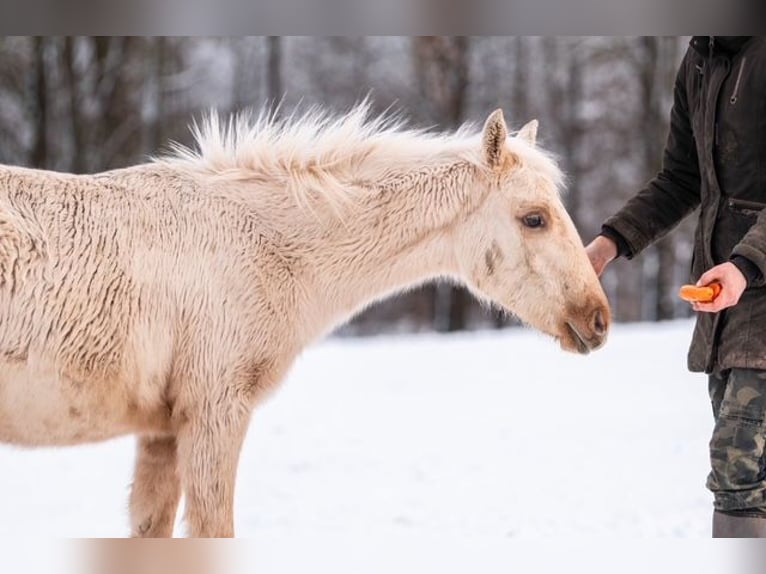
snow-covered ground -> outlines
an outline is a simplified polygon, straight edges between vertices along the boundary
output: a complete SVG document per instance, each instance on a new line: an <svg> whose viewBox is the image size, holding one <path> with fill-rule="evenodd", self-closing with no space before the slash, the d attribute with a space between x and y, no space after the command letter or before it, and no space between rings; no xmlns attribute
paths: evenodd
<svg viewBox="0 0 766 574"><path fill-rule="evenodd" d="M709 537L711 497L704 487L707 470L707 444L712 423L704 376L686 373L685 358L692 322L615 327L605 349L586 357L563 354L551 340L523 329L457 335L330 340L305 352L282 388L255 413L241 461L236 506L238 536L259 538L266 553L293 547L296 540L321 546L321 539L430 540L437 546L460 540L495 549L518 537ZM27 451L0 446L0 536L71 537L122 536L127 533L126 503L133 461L133 441L129 439L80 448Z"/></svg>

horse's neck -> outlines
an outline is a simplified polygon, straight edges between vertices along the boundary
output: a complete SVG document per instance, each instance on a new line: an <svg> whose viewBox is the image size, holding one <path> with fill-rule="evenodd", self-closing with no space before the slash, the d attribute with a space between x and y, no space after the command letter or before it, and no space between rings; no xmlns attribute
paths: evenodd
<svg viewBox="0 0 766 574"><path fill-rule="evenodd" d="M332 323L344 320L365 306L390 294L441 276L457 277L457 265L454 248L454 226L481 203L476 168L465 162L430 167L394 175L373 186L363 195L361 208L345 218L343 223L337 223L316 244L316 274L319 314Z"/></svg>

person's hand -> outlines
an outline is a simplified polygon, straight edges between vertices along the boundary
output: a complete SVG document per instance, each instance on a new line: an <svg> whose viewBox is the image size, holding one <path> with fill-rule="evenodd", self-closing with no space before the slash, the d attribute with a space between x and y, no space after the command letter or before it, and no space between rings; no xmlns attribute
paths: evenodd
<svg viewBox="0 0 766 574"><path fill-rule="evenodd" d="M696 302L691 304L694 310L700 312L716 313L722 310L733 306L737 304L742 294L747 286L747 280L736 266L730 262L726 262L712 268L702 275L696 285L701 286L716 282L721 285L721 292L711 303L702 303Z"/></svg>
<svg viewBox="0 0 766 574"><path fill-rule="evenodd" d="M609 263L617 257L618 249L614 241L604 236L600 235L590 242L586 248L586 252L597 275L600 277Z"/></svg>

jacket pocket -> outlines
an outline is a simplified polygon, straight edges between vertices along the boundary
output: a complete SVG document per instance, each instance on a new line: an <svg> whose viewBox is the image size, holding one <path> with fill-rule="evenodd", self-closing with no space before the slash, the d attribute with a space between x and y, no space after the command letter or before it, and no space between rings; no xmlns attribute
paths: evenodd
<svg viewBox="0 0 766 574"><path fill-rule="evenodd" d="M757 214L766 207L766 203L731 198L727 198L727 203L728 207L733 210L738 211L744 214Z"/></svg>
<svg viewBox="0 0 766 574"><path fill-rule="evenodd" d="M766 203L730 198L725 198L722 207L719 211L713 235L713 257L716 264L724 262L728 260L734 248L742 239L756 222L761 211L766 207Z"/></svg>

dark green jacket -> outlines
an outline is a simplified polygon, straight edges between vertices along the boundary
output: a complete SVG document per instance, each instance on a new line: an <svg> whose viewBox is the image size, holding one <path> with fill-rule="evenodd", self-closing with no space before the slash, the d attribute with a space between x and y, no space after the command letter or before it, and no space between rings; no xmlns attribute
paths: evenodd
<svg viewBox="0 0 766 574"><path fill-rule="evenodd" d="M766 369L766 210L761 209L766 205L766 37L693 37L676 79L670 129L660 173L613 217L606 221L602 233L618 242L621 254L632 257L668 232L695 209L701 208L695 235L691 279L694 283L701 274L715 265L731 259L748 277L748 287L737 305L719 314L699 313L688 358L689 370L710 372L734 367Z"/></svg>

